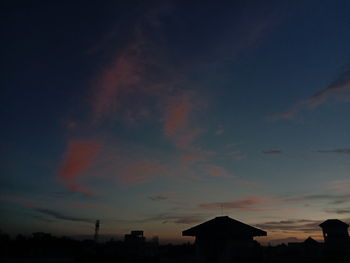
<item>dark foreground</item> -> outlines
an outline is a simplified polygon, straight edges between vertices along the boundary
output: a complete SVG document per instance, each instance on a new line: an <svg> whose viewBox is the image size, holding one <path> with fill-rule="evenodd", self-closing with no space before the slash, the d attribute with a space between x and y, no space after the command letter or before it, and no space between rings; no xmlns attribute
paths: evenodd
<svg viewBox="0 0 350 263"><path fill-rule="evenodd" d="M91 240L79 241L64 237L58 238L48 234L38 233L29 238L19 236L15 239L11 239L6 235L1 235L1 247L0 262L5 263L9 262L13 263L22 262L58 263L79 262L111 262L124 263L143 262L156 263L160 262L169 263L181 262L185 263L190 262L196 262L196 250L195 245L189 243L180 245L159 245L156 241L137 243L132 243L111 240L104 243L96 243ZM247 262L278 263L287 262L304 263L323 262L325 263L350 262L350 250L337 247L331 248L326 248L321 245L317 247L310 247L281 245L274 247L259 247L253 251L257 255L248 255L242 252L232 262ZM219 261L211 259L203 259L199 262L213 263Z"/></svg>

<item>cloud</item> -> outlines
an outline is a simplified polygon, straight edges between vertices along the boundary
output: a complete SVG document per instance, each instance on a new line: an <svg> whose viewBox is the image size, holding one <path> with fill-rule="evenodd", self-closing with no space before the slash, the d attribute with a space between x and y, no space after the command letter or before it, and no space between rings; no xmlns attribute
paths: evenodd
<svg viewBox="0 0 350 263"><path fill-rule="evenodd" d="M6 194L0 194L0 200L8 201L13 202L15 202L25 207L30 207L28 208L34 207L33 202L33 200L32 200L27 197L19 196L20 195Z"/></svg>
<svg viewBox="0 0 350 263"><path fill-rule="evenodd" d="M215 132L216 137L217 136L222 135L225 131L225 130L221 124Z"/></svg>
<svg viewBox="0 0 350 263"><path fill-rule="evenodd" d="M269 150L265 150L261 152L264 154L281 154L282 152L282 150L276 149L273 149Z"/></svg>
<svg viewBox="0 0 350 263"><path fill-rule="evenodd" d="M66 184L70 191L75 192L80 192L88 195L92 194L91 190L84 186L80 185L80 176L95 164L95 159L96 155L100 149L101 143L97 141L93 140L71 140L68 144L68 146L63 156L63 161L60 167L58 177L59 180Z"/></svg>
<svg viewBox="0 0 350 263"><path fill-rule="evenodd" d="M289 202L311 201L316 200L324 200L329 202L333 204L340 204L345 202L350 201L350 194L340 194L336 195L330 194L316 194L314 195L307 195L295 197L292 197L284 198L284 201Z"/></svg>
<svg viewBox="0 0 350 263"><path fill-rule="evenodd" d="M255 187L261 186L261 183L256 182L247 180L240 180L238 183L242 185L245 185Z"/></svg>
<svg viewBox="0 0 350 263"><path fill-rule="evenodd" d="M323 150L317 150L314 152L323 153L330 153L345 154L350 154L350 148L339 148L339 149Z"/></svg>
<svg viewBox="0 0 350 263"><path fill-rule="evenodd" d="M214 165L210 165L206 167L206 169L207 173L211 176L218 177L225 177L230 176L230 173L224 168L220 166Z"/></svg>
<svg viewBox="0 0 350 263"><path fill-rule="evenodd" d="M350 208L334 208L332 209L326 209L325 211L329 213L333 213L341 215L346 214L350 214Z"/></svg>
<svg viewBox="0 0 350 263"><path fill-rule="evenodd" d="M67 206L71 207L75 209L82 209L92 211L90 210L97 211L113 211L112 207L110 207L100 203L100 204L87 203L75 202L67 201L69 202L63 202L64 205Z"/></svg>
<svg viewBox="0 0 350 263"><path fill-rule="evenodd" d="M161 221L164 225L166 223L185 224L192 224L202 222L203 218L202 215L187 215L167 214L163 214L161 215L160 215L153 217L153 220L157 221Z"/></svg>
<svg viewBox="0 0 350 263"><path fill-rule="evenodd" d="M116 222L129 223L133 223L133 224L137 223L139 224L151 222L153 223L155 222L159 222L163 224L169 224L167 223L178 224L191 224L198 223L203 221L203 215L199 214L188 215L169 213L165 213L163 214L159 214L154 216L137 219L113 219L110 221Z"/></svg>
<svg viewBox="0 0 350 263"><path fill-rule="evenodd" d="M65 215L61 213L50 209L34 207L33 210L34 210L42 214L47 215L60 220L63 220L77 222L81 222L90 223L94 221L86 218L74 217L67 215Z"/></svg>
<svg viewBox="0 0 350 263"><path fill-rule="evenodd" d="M166 172L165 168L162 164L155 160L136 160L131 163L125 167L120 170L120 175L119 179L125 184L135 184L144 182L144 181L149 179L152 177L157 176L161 174Z"/></svg>
<svg viewBox="0 0 350 263"><path fill-rule="evenodd" d="M232 151L226 154L234 160L239 161L240 161L246 158L246 155L242 154L240 150L234 150L236 151Z"/></svg>
<svg viewBox="0 0 350 263"><path fill-rule="evenodd" d="M169 198L168 196L159 194L160 195L156 195L148 196L147 198L153 201L160 201L169 199Z"/></svg>
<svg viewBox="0 0 350 263"><path fill-rule="evenodd" d="M128 46L116 55L113 61L100 74L95 83L95 90L93 98L93 119L96 121L112 114L122 104L124 96L132 94L137 89L139 89L144 86L141 83L144 63L140 59L140 43L135 43Z"/></svg>
<svg viewBox="0 0 350 263"><path fill-rule="evenodd" d="M274 231L296 231L307 232L307 233L311 232L320 231L321 230L319 226L318 225L324 221L319 220L305 219L288 219L290 220L272 221L256 224L257 227L267 230Z"/></svg>
<svg viewBox="0 0 350 263"><path fill-rule="evenodd" d="M271 201L271 197L259 196L253 196L248 198L229 202L224 202L204 203L199 205L199 208L203 209L212 210L217 210L222 208L225 209L243 210L256 211L260 211L264 209L262 207L258 207L258 205L266 204L266 203Z"/></svg>
<svg viewBox="0 0 350 263"><path fill-rule="evenodd" d="M333 82L324 89L310 97L299 101L294 104L288 111L272 115L267 117L268 120L294 119L300 112L306 109L311 110L309 109L314 109L332 99L340 101L350 102L350 69L346 69L342 75L341 75Z"/></svg>
<svg viewBox="0 0 350 263"><path fill-rule="evenodd" d="M165 135L170 137L174 136L178 133L183 131L187 127L189 120L189 116L192 109L192 103L190 103L190 99L189 95L185 93L180 96L174 96L169 98L166 104L167 104L165 109L164 118L164 129Z"/></svg>
<svg viewBox="0 0 350 263"><path fill-rule="evenodd" d="M350 188L350 179L341 179L339 180L334 180L328 183L328 187L333 191L345 193L348 193ZM349 200L350 198L350 194L342 197L348 197Z"/></svg>
<svg viewBox="0 0 350 263"><path fill-rule="evenodd" d="M194 149L192 145L196 138L201 134L202 130L194 125L193 121L195 113L199 108L198 97L195 97L195 93L192 91L186 90L188 91L180 91L175 95L165 96L164 100L161 105L162 109L162 118L164 133L165 137L172 141L177 149L182 150L188 151Z"/></svg>
<svg viewBox="0 0 350 263"><path fill-rule="evenodd" d="M170 217L166 217L164 222L168 222L169 221L176 224L193 224L198 223L203 221L201 220L203 220L201 216L168 216Z"/></svg>

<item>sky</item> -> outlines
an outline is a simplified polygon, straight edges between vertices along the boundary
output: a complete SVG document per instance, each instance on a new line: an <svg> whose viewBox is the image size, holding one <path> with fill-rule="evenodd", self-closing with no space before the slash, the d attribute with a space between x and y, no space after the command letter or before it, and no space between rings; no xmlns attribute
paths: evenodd
<svg viewBox="0 0 350 263"><path fill-rule="evenodd" d="M57 235L92 236L95 220L100 219L100 235L120 237L131 230L144 229L146 237L159 236L160 240L183 240L182 231L216 216L226 215L265 230L269 235L261 241L313 237L320 240L322 236L318 224L329 218L338 218L350 224L350 2L346 0L268 1L34 1L3 1L1 9L1 121L0 140L1 150L0 197L1 231L14 235L42 231Z"/></svg>

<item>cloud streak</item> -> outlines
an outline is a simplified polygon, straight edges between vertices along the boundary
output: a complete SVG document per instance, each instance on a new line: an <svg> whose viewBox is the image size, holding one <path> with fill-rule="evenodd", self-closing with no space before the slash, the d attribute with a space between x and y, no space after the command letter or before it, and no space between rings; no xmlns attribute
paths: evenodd
<svg viewBox="0 0 350 263"><path fill-rule="evenodd" d="M276 149L273 149L269 150L265 150L261 152L264 154L281 154L282 152L282 150Z"/></svg>
<svg viewBox="0 0 350 263"><path fill-rule="evenodd" d="M350 194L341 194L337 195L327 194L316 194L314 195L306 195L302 196L285 198L284 201L289 202L312 201L319 200L321 200L328 201L333 204L340 204L345 202L350 201Z"/></svg>
<svg viewBox="0 0 350 263"><path fill-rule="evenodd" d="M261 206L271 201L271 198L263 196L253 196L248 198L244 199L227 202L225 202L203 203L199 205L199 208L207 210L218 210L222 208L224 209L241 210L256 211L260 211L264 209Z"/></svg>
<svg viewBox="0 0 350 263"><path fill-rule="evenodd" d="M79 222L90 223L94 221L86 218L74 217L67 215L61 213L53 210L44 208L39 208L35 207L32 209L42 214L47 215L59 220L71 221L75 222Z"/></svg>
<svg viewBox="0 0 350 263"><path fill-rule="evenodd" d="M169 199L169 198L168 196L159 194L160 195L156 195L148 196L147 198L152 201L160 201Z"/></svg>
<svg viewBox="0 0 350 263"><path fill-rule="evenodd" d="M308 233L312 232L319 231L321 230L318 225L324 221L319 220L303 219L289 219L291 220L272 221L256 224L257 227L267 230L272 231L295 231Z"/></svg>
<svg viewBox="0 0 350 263"><path fill-rule="evenodd" d="M350 148L338 148L338 149L322 150L317 150L314 152L321 153L329 153L344 154L350 154Z"/></svg>
<svg viewBox="0 0 350 263"><path fill-rule="evenodd" d="M198 223L203 221L203 215L199 214L185 215L181 214L166 213L162 214L159 214L154 216L142 218L140 219L112 219L109 221L124 223L139 223L139 224L151 222L153 223L155 222L159 222L163 224L191 224Z"/></svg>
<svg viewBox="0 0 350 263"><path fill-rule="evenodd" d="M323 104L332 99L340 101L350 102L350 69L347 69L333 82L324 89L318 92L312 96L308 98L299 101L294 104L288 111L268 116L267 119L270 120L277 120L286 119L288 120L293 119L302 111L306 109L309 110L315 109L319 106Z"/></svg>

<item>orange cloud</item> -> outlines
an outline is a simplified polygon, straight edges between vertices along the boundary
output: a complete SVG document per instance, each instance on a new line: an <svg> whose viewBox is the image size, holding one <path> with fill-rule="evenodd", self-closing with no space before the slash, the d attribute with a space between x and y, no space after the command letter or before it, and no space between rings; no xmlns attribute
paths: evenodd
<svg viewBox="0 0 350 263"><path fill-rule="evenodd" d="M66 152L64 153L63 162L60 168L58 177L62 182L66 184L71 191L77 192L81 192L87 194L92 194L91 190L79 184L79 176L92 166L94 163L94 159L96 155L100 148L100 143L96 141L90 140L73 140L69 142Z"/></svg>

